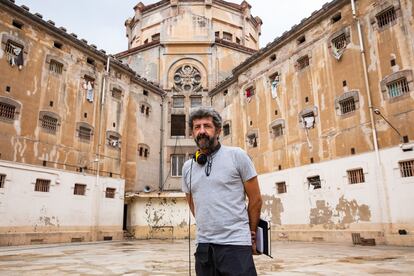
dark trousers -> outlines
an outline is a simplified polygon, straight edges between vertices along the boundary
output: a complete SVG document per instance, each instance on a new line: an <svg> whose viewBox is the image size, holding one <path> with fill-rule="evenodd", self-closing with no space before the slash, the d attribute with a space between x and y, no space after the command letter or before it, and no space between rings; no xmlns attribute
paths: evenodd
<svg viewBox="0 0 414 276"><path fill-rule="evenodd" d="M195 260L196 262L195 267L197 276L257 276L252 254L252 246L228 245L221 245L205 243L200 243L197 247L195 255Z"/></svg>

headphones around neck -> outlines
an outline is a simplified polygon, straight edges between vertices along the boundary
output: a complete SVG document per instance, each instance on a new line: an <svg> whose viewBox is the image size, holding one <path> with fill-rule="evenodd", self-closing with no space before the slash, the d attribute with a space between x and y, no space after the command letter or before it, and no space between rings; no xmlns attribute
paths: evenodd
<svg viewBox="0 0 414 276"><path fill-rule="evenodd" d="M197 150L193 157L194 161L195 161L200 165L204 165L206 164L208 160L208 156L212 155L220 149L221 145L219 142L218 144L214 149L214 150L207 154L202 152L199 150Z"/></svg>

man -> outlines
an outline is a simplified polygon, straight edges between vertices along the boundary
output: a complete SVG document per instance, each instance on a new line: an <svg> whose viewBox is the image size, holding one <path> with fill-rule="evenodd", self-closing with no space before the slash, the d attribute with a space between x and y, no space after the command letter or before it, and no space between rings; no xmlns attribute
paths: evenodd
<svg viewBox="0 0 414 276"><path fill-rule="evenodd" d="M192 135L199 149L195 156L197 160L192 159L185 162L183 169L183 181L182 190L185 192L190 209L196 219L197 229L197 249L195 255L196 263L195 267L197 275L201 276L208 275L257 275L253 260L252 254L256 254L255 233L260 216L262 201L256 173L253 163L245 152L241 148L223 146L218 142L222 127L222 118L213 108L202 108L198 109L190 114L189 126L192 131ZM246 194L248 198L247 210L245 198Z"/></svg>

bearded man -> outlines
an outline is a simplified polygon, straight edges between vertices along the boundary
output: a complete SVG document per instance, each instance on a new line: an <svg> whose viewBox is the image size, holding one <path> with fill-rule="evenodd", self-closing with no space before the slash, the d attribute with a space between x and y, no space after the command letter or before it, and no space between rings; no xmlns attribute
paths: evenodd
<svg viewBox="0 0 414 276"><path fill-rule="evenodd" d="M190 209L196 220L197 230L197 247L195 255L195 264L196 274L200 276L209 275L257 275L252 255L256 254L255 233L260 216L262 201L255 168L250 158L241 148L225 146L219 143L219 138L222 128L222 119L219 113L211 108L203 107L191 112L189 119L189 127L199 149L193 159L187 160L183 167L183 178L182 189L185 193ZM246 195L249 200L246 206Z"/></svg>

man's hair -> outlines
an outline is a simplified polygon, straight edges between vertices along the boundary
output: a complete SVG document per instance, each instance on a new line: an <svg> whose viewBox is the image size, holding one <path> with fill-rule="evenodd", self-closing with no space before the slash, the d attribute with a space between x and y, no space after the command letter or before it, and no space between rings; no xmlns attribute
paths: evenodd
<svg viewBox="0 0 414 276"><path fill-rule="evenodd" d="M220 115L217 111L210 107L201 107L190 113L189 121L189 127L192 131L193 127L193 121L197 119L207 118L211 117L214 125L216 129L221 129L222 127L222 119Z"/></svg>

